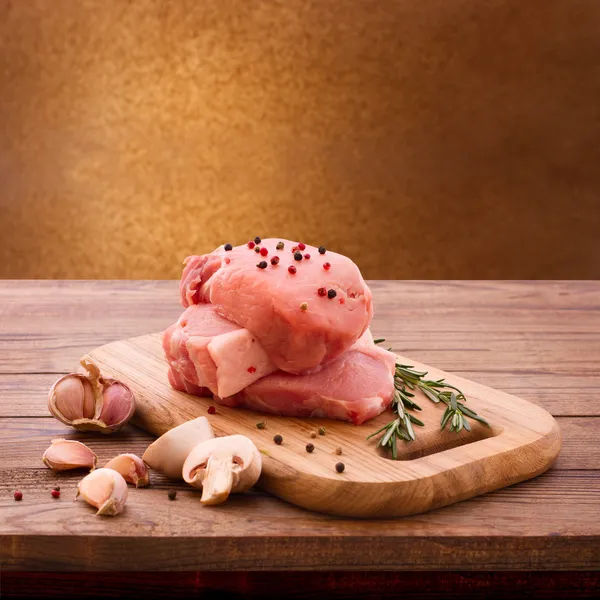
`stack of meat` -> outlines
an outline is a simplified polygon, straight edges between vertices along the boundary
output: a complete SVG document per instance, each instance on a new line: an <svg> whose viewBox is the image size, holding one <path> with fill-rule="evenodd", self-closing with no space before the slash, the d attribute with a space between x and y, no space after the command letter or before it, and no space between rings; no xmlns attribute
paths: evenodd
<svg viewBox="0 0 600 600"><path fill-rule="evenodd" d="M163 345L168 362L170 383L176 389L203 396L212 395L217 403L248 408L262 412L295 417L327 417L361 423L378 415L390 404L394 389L395 355L375 345L369 327L373 314L371 293L355 264L347 257L327 250L285 240L257 238L244 246L223 245L208 255L188 257L181 281L181 301L186 309L177 322L164 333Z"/></svg>

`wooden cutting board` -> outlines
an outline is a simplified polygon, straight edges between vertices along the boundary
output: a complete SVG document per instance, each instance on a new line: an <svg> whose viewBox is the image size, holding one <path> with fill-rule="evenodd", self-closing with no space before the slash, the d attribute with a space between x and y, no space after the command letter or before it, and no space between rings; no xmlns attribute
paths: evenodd
<svg viewBox="0 0 600 600"><path fill-rule="evenodd" d="M399 460L393 461L376 448L376 440L367 441L366 436L392 419L389 411L360 426L326 419L302 419L271 416L215 404L212 399L196 397L171 389L158 333L107 344L92 351L86 356L99 365L104 376L117 378L129 385L135 393L137 408L134 423L157 436L187 420L200 416L208 416L216 435L243 434L251 438L263 454L263 471L259 484L262 489L294 504L328 514L369 518L380 518L415 514L450 504L534 477L548 469L559 452L561 437L556 421L543 409L519 398L401 357L400 361L426 371L435 379L442 377L465 392L470 406L491 423L491 429L472 421L472 433L439 432L439 424L444 408L422 397L419 403L423 409L419 416L427 426L416 428L417 440L400 446ZM344 473L338 473L334 467L340 460L345 466ZM283 443L277 446L272 439L277 433L283 437ZM310 438L322 425L327 434ZM316 449L309 455L304 447L312 442ZM266 429L257 429L256 424L261 421L268 423ZM216 406L216 414L208 415L207 408ZM335 454L338 447L342 449L342 456Z"/></svg>

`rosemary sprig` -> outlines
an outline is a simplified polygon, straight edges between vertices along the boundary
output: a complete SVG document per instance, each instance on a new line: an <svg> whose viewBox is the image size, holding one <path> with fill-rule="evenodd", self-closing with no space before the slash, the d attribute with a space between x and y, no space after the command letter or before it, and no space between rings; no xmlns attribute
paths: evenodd
<svg viewBox="0 0 600 600"><path fill-rule="evenodd" d="M435 380L425 379L427 372L416 371L413 366L396 363L394 382L395 389L391 405L392 412L397 415L395 419L367 437L369 439L381 433L377 446L390 448L393 459L397 459L397 440L410 441L417 439L412 425L424 426L424 423L407 411L423 409L414 401L414 390L420 390L428 399L437 404L441 402L447 405L439 425L442 431L449 425L449 430L457 433L464 429L471 432L469 418L482 423L489 427L489 423L474 411L465 406L466 398L463 392L443 379ZM376 339L375 344L383 343L386 339Z"/></svg>

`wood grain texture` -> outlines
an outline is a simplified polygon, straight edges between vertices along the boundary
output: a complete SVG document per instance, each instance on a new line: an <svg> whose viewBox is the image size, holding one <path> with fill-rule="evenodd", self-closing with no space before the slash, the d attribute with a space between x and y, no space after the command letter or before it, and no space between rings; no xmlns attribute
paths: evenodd
<svg viewBox="0 0 600 600"><path fill-rule="evenodd" d="M389 337L386 322L394 321L392 345L401 352L407 335L416 341L407 355L445 369L461 353L466 357L456 373L538 403L558 417L565 444L554 467L536 479L422 515L399 519L366 522L311 513L259 492L235 498L219 511L197 511L197 493L177 483L179 500L169 503L164 494L173 484L153 473L152 488L134 491L122 521L95 519L87 505L69 502L80 473L58 477L64 495L56 502L48 495L57 478L37 460L52 438L69 429L43 416L47 389L56 374L74 369L79 356L95 346L128 335L139 335L165 326L178 314L176 282L0 282L0 415L0 487L0 543L4 570L13 569L205 569L351 569L600 569L599 486L597 423L598 396L600 359L597 349L566 367L561 362L577 352L580 335L600 340L600 282L370 282L375 296L377 334ZM132 426L116 437L85 436L103 460L125 446L141 453L150 436ZM511 335L512 352L496 354L496 336ZM488 359L483 368L469 369L470 359L483 355ZM25 495L22 505L12 501L12 490L22 487ZM558 359L545 360L544 351L552 346ZM434 342L441 342L434 361L429 349ZM79 332L76 342L70 343L71 328ZM117 544L105 539L113 531ZM539 348L537 358L528 348Z"/></svg>
<svg viewBox="0 0 600 600"><path fill-rule="evenodd" d="M425 426L416 428L417 440L409 444L400 444L399 461L393 461L376 450L376 440L366 440L367 435L391 421L388 410L362 426L321 418L304 419L274 416L220 405L209 419L217 436L242 434L252 439L262 454L263 464L259 485L263 489L299 506L328 514L366 518L396 517L425 512L536 476L548 469L560 451L561 437L557 424L546 411L520 399L399 356L399 363L412 364L435 380L444 379L464 392L472 409L492 423L490 428L472 421L472 432L464 430L458 435L438 430L444 405L434 405L417 394L417 399L423 410L418 414ZM136 400L135 424L157 436L193 418L205 415L214 401L210 398L198 398L175 390L169 385L161 335L153 334L119 341L92 350L84 357L99 367L104 376L122 381L133 390ZM327 433L311 441L310 432L325 426ZM344 473L336 473L334 466L341 460L345 466ZM281 434L284 442L279 446L272 441L275 434ZM314 441L315 451L309 454L304 447ZM260 431L255 424L265 420L267 428ZM336 456L335 447L343 448L343 457Z"/></svg>
<svg viewBox="0 0 600 600"><path fill-rule="evenodd" d="M276 234L328 246L354 257L368 278L567 278L600 277L600 173L597 166L600 161L600 6L597 0L339 0L177 0L85 0L0 0L0 240L0 277L54 277L175 278L184 255L212 249L227 239L238 244L256 235Z"/></svg>

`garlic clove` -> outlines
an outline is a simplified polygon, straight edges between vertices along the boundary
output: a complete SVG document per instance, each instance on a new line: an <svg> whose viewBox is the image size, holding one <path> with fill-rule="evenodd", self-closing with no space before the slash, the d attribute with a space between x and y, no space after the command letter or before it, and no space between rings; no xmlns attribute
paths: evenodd
<svg viewBox="0 0 600 600"><path fill-rule="evenodd" d="M230 493L241 493L251 488L259 479L262 467L262 459L259 451L250 439L242 435L233 435L205 441L194 448L185 461L182 472L184 480L194 487L202 488L201 502L206 505L213 505L222 503L227 499Z"/></svg>
<svg viewBox="0 0 600 600"><path fill-rule="evenodd" d="M42 457L44 464L55 471L63 471L73 469L83 468L94 469L97 463L97 456L91 449L82 443L74 440L56 439L51 441L51 446L45 451Z"/></svg>
<svg viewBox="0 0 600 600"><path fill-rule="evenodd" d="M111 433L118 430L130 420L135 410L135 401L133 393L128 386L115 380L103 378L97 366L89 360L84 358L81 363L88 371L87 375L76 373L61 377L52 387L49 394L48 403L49 411L60 421L81 431L99 431L103 433Z"/></svg>
<svg viewBox="0 0 600 600"><path fill-rule="evenodd" d="M81 495L85 501L98 509L97 515L109 515L113 516L122 512L128 497L128 492L127 483L120 473L110 468L101 468L92 472L83 479L78 485L77 493L75 499Z"/></svg>
<svg viewBox="0 0 600 600"><path fill-rule="evenodd" d="M198 417L171 429L160 437L147 448L142 458L144 462L152 468L174 479L182 479L182 468L187 457L195 446L202 442L214 438L214 433L210 424L206 417Z"/></svg>
<svg viewBox="0 0 600 600"><path fill-rule="evenodd" d="M121 474L126 481L138 487L146 487L149 483L149 472L147 467L141 458L134 454L122 454L113 458L106 464L104 468L109 468L114 470Z"/></svg>

